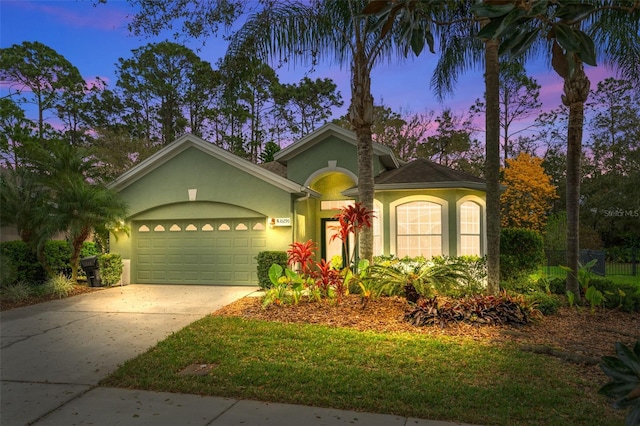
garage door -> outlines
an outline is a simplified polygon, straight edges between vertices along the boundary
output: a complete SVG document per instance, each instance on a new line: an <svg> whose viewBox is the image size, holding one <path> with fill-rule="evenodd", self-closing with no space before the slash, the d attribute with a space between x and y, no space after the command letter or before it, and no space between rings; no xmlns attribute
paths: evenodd
<svg viewBox="0 0 640 426"><path fill-rule="evenodd" d="M221 285L258 284L255 256L266 247L265 218L253 219L228 219L177 221L144 221L134 222L133 233L136 248L133 280L138 283L195 284Z"/></svg>

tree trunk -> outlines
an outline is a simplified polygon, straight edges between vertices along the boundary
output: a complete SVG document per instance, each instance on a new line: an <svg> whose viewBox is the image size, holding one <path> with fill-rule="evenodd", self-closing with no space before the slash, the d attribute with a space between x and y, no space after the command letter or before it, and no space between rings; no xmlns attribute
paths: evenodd
<svg viewBox="0 0 640 426"><path fill-rule="evenodd" d="M569 108L569 116L567 140L567 170L566 191L567 225L567 267L571 270L567 275L566 290L571 292L576 296L576 300L580 301L580 288L577 276L577 272L579 268L579 214L581 167L582 137L584 122L584 106L589 94L590 82L584 71L582 63L579 62L571 79L565 80L564 85L564 94L562 98L563 104Z"/></svg>
<svg viewBox="0 0 640 426"><path fill-rule="evenodd" d="M487 259L488 284L487 292L494 295L499 293L500 285L500 237L501 229L500 206L500 197L501 193L500 186L500 111L499 88L499 60L498 56L499 40L488 40L485 44L485 81L486 113L485 117L486 137L485 145L486 149L485 170L486 187Z"/></svg>
<svg viewBox="0 0 640 426"><path fill-rule="evenodd" d="M372 134L373 112L373 97L371 93L371 78L364 51L364 46L360 45L355 52L353 65L351 86L352 96L350 110L350 120L356 134L357 142L358 170L358 200L369 211L373 211L374 187ZM371 228L364 227L361 232L359 241L361 258L366 259L373 264L373 232Z"/></svg>

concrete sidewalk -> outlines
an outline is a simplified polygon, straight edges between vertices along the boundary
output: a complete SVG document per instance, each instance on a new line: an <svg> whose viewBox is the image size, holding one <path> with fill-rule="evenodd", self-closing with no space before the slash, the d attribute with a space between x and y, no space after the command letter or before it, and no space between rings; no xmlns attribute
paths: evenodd
<svg viewBox="0 0 640 426"><path fill-rule="evenodd" d="M219 425L391 425L451 425L455 423L437 422L394 416L232 399L98 387L98 382L127 360L139 355L172 333L225 305L254 292L257 288L239 287L144 285L131 285L102 290L66 299L48 302L0 313L1 332L0 371L0 424L8 426L21 425Z"/></svg>

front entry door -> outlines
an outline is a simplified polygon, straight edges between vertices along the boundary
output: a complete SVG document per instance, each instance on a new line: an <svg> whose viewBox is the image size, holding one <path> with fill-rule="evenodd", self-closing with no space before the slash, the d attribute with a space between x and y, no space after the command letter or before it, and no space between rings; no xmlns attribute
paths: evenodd
<svg viewBox="0 0 640 426"><path fill-rule="evenodd" d="M321 248L321 256L329 263L334 256L341 256L345 259L345 254L343 248L343 242L338 237L332 240L332 236L338 232L335 227L339 226L339 220L327 218L325 219L321 219L322 225L322 238L323 244Z"/></svg>

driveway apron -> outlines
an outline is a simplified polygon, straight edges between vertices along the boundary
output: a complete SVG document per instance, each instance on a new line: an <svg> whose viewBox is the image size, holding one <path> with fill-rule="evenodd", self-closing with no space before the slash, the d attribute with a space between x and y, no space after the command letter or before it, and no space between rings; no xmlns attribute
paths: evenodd
<svg viewBox="0 0 640 426"><path fill-rule="evenodd" d="M257 287L235 286L130 285L105 289L69 298L39 304L0 313L1 333L0 370L1 385L0 396L0 421L2 425L18 425L29 424L90 390L125 361L142 353L172 333L225 305L256 291Z"/></svg>

